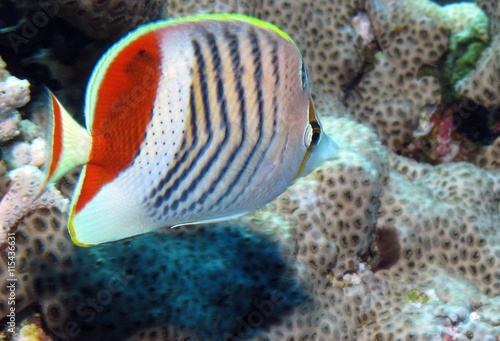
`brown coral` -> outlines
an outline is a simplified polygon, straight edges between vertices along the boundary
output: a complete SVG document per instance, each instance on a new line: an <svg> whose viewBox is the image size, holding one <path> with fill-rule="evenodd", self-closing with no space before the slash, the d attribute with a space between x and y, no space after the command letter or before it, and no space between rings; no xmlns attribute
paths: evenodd
<svg viewBox="0 0 500 341"><path fill-rule="evenodd" d="M499 269L500 175L463 163L435 166L420 164L386 151L371 130L346 118L323 118L324 128L341 144L339 155L293 186L284 194L262 209L227 225L195 226L160 232L156 235L108 245L90 251L75 247L67 237L65 216L53 208L32 211L17 225L19 293L19 306L40 305L47 328L62 338L84 326L99 330L97 338L107 338L121 328L130 340L196 340L200 338L181 323L161 324L161 318L168 307L158 303L166 296L172 300L184 292L172 292L166 282L153 288L151 284L173 264L163 262L168 252L161 248L175 235L191 241L197 235L207 239L206 247L219 243L214 237L241 231L247 240L258 234L261 248L267 239L276 242L281 255L286 261L286 277L293 278L307 295L274 319L251 324L248 333L242 330L250 315L230 317L244 321L229 335L217 335L214 339L238 340L242 338L256 340L383 340L400 339L457 340L493 340L500 335L500 274ZM169 14L231 9L247 11L281 26L297 40L305 55L322 112L336 117L348 112L332 95L354 85L358 98L348 103L358 120L370 122L391 147L398 149L412 132L421 106L439 101L439 91L433 78L419 76L422 65L434 62L446 48L447 32L427 18L413 15L402 8L376 13L379 21L375 26L382 51L374 70L365 74L358 85L351 83L363 62L359 49L362 37L353 31L352 16L361 3L268 1L245 7L250 2L226 1L207 2L199 8L189 3L171 1ZM129 291L141 294L136 296L124 291L116 292L128 304L125 310L113 299L87 324L76 308L88 299L96 298L99 290L130 274L141 274ZM226 276L228 272L203 279L181 267L179 273L185 288ZM238 255L243 264L254 264L262 250ZM333 37L353 43L336 55L336 45L327 43ZM230 305L222 296L211 305L196 307L201 310ZM62 186L62 192L69 195L75 178L73 173ZM129 266L117 265L125 260L131 265L140 260L142 271L132 272ZM142 304L140 319L130 318L138 301ZM6 313L6 291L2 288L0 311ZM194 297L183 302L184 309L200 302ZM4 249L0 266L0 274L6 271ZM364 116L363 109L369 112L375 108L379 116ZM425 57L416 60L414 54L420 47ZM493 150L485 163L495 163ZM318 35L324 29L327 34L319 39Z"/></svg>
<svg viewBox="0 0 500 341"><path fill-rule="evenodd" d="M448 32L445 25L423 15L412 7L396 1L390 1L386 3L379 1L368 1L368 10L373 19L375 33L382 51L376 57L374 69L364 75L359 84L350 94L348 102L353 114L357 121L370 125L376 130L383 143L388 145L391 150L400 151L404 145L411 140L413 132L417 128L422 111L428 106L435 105L441 102L441 93L439 84L436 78L419 74L424 65L434 65L447 49L448 41Z"/></svg>
<svg viewBox="0 0 500 341"><path fill-rule="evenodd" d="M372 340L389 338L428 337L433 334L456 336L471 332L477 340L486 335L496 335L500 332L487 323L472 320L470 307L493 304L500 291L500 282L496 255L499 235L495 228L500 222L500 214L498 205L500 178L468 164L444 165L436 167L423 165L392 155L388 159L379 147L365 148L376 145L368 138L359 143L360 136L368 136L365 129L339 119L332 131L350 131L357 139L360 149L347 147L351 139L339 138L341 146L353 153L351 157L371 156L378 149L378 161L390 162L391 170L376 172L366 163L359 170L364 169L365 174L379 175L369 181L346 165L354 161L345 154L321 168L306 179L311 182L320 181L314 186L303 182L306 189L315 192L306 196L315 200L299 200L305 196L297 194L301 181L275 202L274 215L291 216L289 225L296 226L296 262L317 300L317 305L308 310L297 312L283 323L283 328L270 329L268 336L257 340L272 340L289 337L299 338L317 334L320 340L336 338ZM350 222L349 212L357 213L370 211L349 209L346 195L355 201L372 202L381 208L375 213L377 240L372 231L358 227L371 225L372 215L358 216L355 225ZM437 296L423 311L412 307L416 302L404 298L414 288ZM455 332L446 328L445 320L434 323L439 310L459 326ZM376 184L383 188L367 194L362 192ZM477 313L488 315L498 313L493 307ZM372 241L371 249L358 242L367 238ZM362 261L374 265L375 275L368 270ZM460 305L460 316L456 316L454 304ZM461 281L464 277L474 283L476 287ZM465 293L454 291L454 286L460 286ZM391 245L391 250L379 250L384 245ZM351 184L347 191L342 185ZM388 259L390 263L380 264ZM475 287L484 293L480 295Z"/></svg>
<svg viewBox="0 0 500 341"><path fill-rule="evenodd" d="M500 31L495 33L491 41L491 45L483 52L476 68L468 75L456 84L456 91L466 98L469 98L491 110L498 109L500 105L499 95L500 91Z"/></svg>
<svg viewBox="0 0 500 341"><path fill-rule="evenodd" d="M205 0L192 2L186 1L169 0L165 2L168 10L168 17L172 17L176 18L184 16L213 13L237 13L249 15L254 15L253 12L257 5L257 0Z"/></svg>
<svg viewBox="0 0 500 341"><path fill-rule="evenodd" d="M334 93L338 94L346 90L360 72L363 65L363 39L356 31L353 25L353 18L357 12L363 9L365 2L361 0L349 1L314 1L304 0L298 1L276 0L263 0L255 9L254 15L266 21L271 22L286 31L295 41L301 50L312 79L313 92Z"/></svg>
<svg viewBox="0 0 500 341"><path fill-rule="evenodd" d="M21 80L13 76L6 70L6 66L1 57L0 58L0 142L4 142L12 139L20 133L19 128L19 124L21 117L17 109L25 105L30 99L29 82L25 80Z"/></svg>
<svg viewBox="0 0 500 341"><path fill-rule="evenodd" d="M58 16L81 30L91 37L99 39L109 38L116 39L124 35L133 29L142 24L158 19L164 9L164 2L160 0L107 0L103 1L99 0L85 0L81 1L63 0L55 1L42 1L38 2L26 1L16 2L16 5L25 12L28 20L35 19L37 13L47 13L50 17Z"/></svg>
<svg viewBox="0 0 500 341"><path fill-rule="evenodd" d="M422 165L386 152L370 130L347 119L326 119L324 125L326 130L337 138L342 150L339 156L300 181L272 203L237 223L243 230L248 227L276 241L293 275L310 297L300 301L290 313L282 315L279 320L259 328L253 340L273 340L316 336L318 340L426 337L433 335L475 335L472 339L478 340L499 334L495 316L500 286L497 254L499 242L496 227L500 221L498 202L500 198L500 177L467 164L432 166ZM80 261L81 254L68 238L64 227L65 221L58 211L44 209L29 215L17 226L18 256L20 264L20 307L35 301L41 302L47 324L53 332L60 333L63 326L74 319L75 312L66 308L84 301L89 279L105 285L124 269L118 268L98 274L102 264ZM153 321L150 330L137 332L144 340L152 329L158 335L165 332L165 340L174 340L176 336L190 337L188 331L172 324L166 331L155 326ZM126 250L112 253L119 255L125 252L133 258L149 251L139 241L106 246ZM210 231L216 231L223 226L193 227L210 240ZM162 268L162 260L151 254L151 266ZM102 317L110 323L117 312L107 305L110 314ZM385 243L400 245L390 250L379 250ZM152 300L164 290L159 288L148 294ZM96 259L106 260L105 249L101 248ZM394 257L389 263L380 264L389 257ZM47 265L55 270L48 274ZM242 256L247 263L249 255Z"/></svg>
<svg viewBox="0 0 500 341"><path fill-rule="evenodd" d="M497 137L493 143L489 146L484 147L482 152L477 156L476 163L479 166L484 169L489 169L496 170L500 169L500 137Z"/></svg>

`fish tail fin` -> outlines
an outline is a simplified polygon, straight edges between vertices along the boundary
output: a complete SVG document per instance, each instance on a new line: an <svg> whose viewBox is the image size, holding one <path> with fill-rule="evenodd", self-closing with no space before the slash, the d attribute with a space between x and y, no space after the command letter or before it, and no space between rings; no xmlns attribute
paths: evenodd
<svg viewBox="0 0 500 341"><path fill-rule="evenodd" d="M66 110L52 93L47 89L49 106L48 110L49 114L47 134L46 138L47 142L47 161L45 165L45 180L40 187L38 195L44 192L45 187L56 182L69 171L73 168L87 163L89 159L91 143L91 136Z"/></svg>

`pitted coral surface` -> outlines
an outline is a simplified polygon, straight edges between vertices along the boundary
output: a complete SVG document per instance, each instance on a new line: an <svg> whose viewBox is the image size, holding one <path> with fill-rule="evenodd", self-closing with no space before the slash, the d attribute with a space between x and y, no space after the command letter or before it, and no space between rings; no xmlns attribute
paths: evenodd
<svg viewBox="0 0 500 341"><path fill-rule="evenodd" d="M500 187L498 139L478 154L478 166L461 162L437 165L422 164L396 154L422 125L426 111L442 101L442 87L432 69L450 47L450 32L463 29L462 22L452 24L428 9L429 2L403 1L282 1L216 1L165 1L168 17L211 12L237 11L275 23L292 36L302 50L311 79L317 110L322 117L323 128L339 142L340 153L260 210L238 220L219 224L183 227L88 249L74 247L67 234L64 200L71 195L78 171L70 173L52 190L57 199L42 207L26 207L7 227L16 234L17 275L16 308L21 319L39 310L46 331L58 339L91 340L420 340L498 340L500 332ZM499 6L493 1L477 1L491 19L491 42L472 73L455 85L458 93L493 109L499 97L495 71ZM12 158L7 167L0 163L0 189L4 204L9 192L28 168ZM7 251L4 244L0 250L0 315L7 315ZM25 149L34 137L16 126L21 141L5 140L11 151L20 142Z"/></svg>

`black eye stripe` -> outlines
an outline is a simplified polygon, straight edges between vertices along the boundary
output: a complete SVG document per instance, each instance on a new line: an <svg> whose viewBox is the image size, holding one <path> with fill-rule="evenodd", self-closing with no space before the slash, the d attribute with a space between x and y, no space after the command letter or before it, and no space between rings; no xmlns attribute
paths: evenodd
<svg viewBox="0 0 500 341"><path fill-rule="evenodd" d="M308 85L308 78L307 73L306 71L304 62L302 60L301 65L301 77L302 89L303 91L307 89Z"/></svg>
<svg viewBox="0 0 500 341"><path fill-rule="evenodd" d="M316 121L311 121L310 124L312 128L311 146L314 146L318 144L319 142L321 130L319 123Z"/></svg>

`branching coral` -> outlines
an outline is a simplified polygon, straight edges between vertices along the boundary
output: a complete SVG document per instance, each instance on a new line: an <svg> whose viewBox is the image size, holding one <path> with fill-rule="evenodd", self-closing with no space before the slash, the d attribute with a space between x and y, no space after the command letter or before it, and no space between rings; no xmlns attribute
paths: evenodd
<svg viewBox="0 0 500 341"><path fill-rule="evenodd" d="M0 57L0 142L4 142L13 138L19 134L19 123L21 118L16 109L26 104L30 100L29 91L29 83L25 80L21 80L9 74L5 69L5 64Z"/></svg>
<svg viewBox="0 0 500 341"><path fill-rule="evenodd" d="M1 135L0 142L12 142L2 147L2 157L10 171L6 176L6 185L1 187L0 214L1 227L0 234L0 245L5 242L7 234L28 211L36 208L53 206L65 211L69 200L62 197L56 189L50 189L37 199L35 195L43 179L43 173L37 167L42 166L45 161L45 141L39 137L34 138L30 143L21 141L9 141L21 133L21 116L16 109L26 104L30 100L29 87L29 82L25 80L20 80L5 71L5 65L0 58L0 67L2 71L2 77L0 81L0 130ZM28 134L30 124L24 124L26 137L33 137Z"/></svg>
<svg viewBox="0 0 500 341"><path fill-rule="evenodd" d="M52 187L43 193L40 197L36 197L38 189L43 181L44 175L39 169L33 166L24 166L9 172L10 183L8 191L4 194L0 202L1 231L0 232L0 244L6 241L7 235L17 223L19 219L26 215L30 211L38 208L47 207L56 207L65 213L68 203L68 199L62 197L58 190Z"/></svg>

